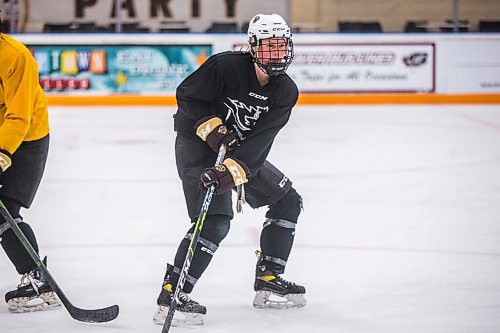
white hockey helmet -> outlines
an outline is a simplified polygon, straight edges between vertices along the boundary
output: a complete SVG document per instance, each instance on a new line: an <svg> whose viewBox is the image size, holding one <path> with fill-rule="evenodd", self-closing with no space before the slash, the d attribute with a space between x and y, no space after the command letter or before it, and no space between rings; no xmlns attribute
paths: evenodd
<svg viewBox="0 0 500 333"><path fill-rule="evenodd" d="M285 73L288 67L291 63L293 59L293 46L291 30L285 21L280 15L276 14L264 15L266 14L259 14L250 19L248 30L248 42L253 60L263 71L270 75L277 75ZM262 40L273 38L285 39L286 44L286 55L281 59L272 59L269 55L265 57L254 49L262 44ZM267 58L267 61L261 61Z"/></svg>

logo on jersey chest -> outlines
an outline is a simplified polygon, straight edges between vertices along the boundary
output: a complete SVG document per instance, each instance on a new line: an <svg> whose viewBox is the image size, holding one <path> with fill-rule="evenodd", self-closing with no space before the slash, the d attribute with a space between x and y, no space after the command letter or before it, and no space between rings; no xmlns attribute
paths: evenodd
<svg viewBox="0 0 500 333"><path fill-rule="evenodd" d="M248 95L252 97L254 97L261 100L267 100L268 98L268 97L256 94L256 93L251 92L250 91Z"/></svg>
<svg viewBox="0 0 500 333"><path fill-rule="evenodd" d="M226 122L229 118L233 118L237 128L240 139L244 138L242 132L246 131L250 131L257 121L262 113L268 112L269 107L247 105L244 103L234 99L227 97L229 103L224 102L224 105L228 108L228 113L226 117Z"/></svg>

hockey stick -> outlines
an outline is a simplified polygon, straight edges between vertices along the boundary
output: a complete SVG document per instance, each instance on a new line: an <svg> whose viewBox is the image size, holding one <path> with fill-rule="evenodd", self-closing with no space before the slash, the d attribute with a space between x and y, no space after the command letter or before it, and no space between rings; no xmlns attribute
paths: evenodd
<svg viewBox="0 0 500 333"><path fill-rule="evenodd" d="M87 310L75 307L68 299L56 282L30 243L5 206L0 199L0 211L1 213L36 265L42 272L46 280L55 292L73 319L80 321L91 323L98 323L111 321L117 317L119 312L119 307L116 305L101 309Z"/></svg>
<svg viewBox="0 0 500 333"><path fill-rule="evenodd" d="M190 243L188 247L186 255L175 291L173 296L173 300L167 314L165 322L162 329L162 333L168 333L173 320L174 314L179 301L179 295L185 283L187 276L197 245L206 215L216 187L212 184L207 190L198 216ZM226 147L221 144L215 164L216 166L222 163L226 152Z"/></svg>

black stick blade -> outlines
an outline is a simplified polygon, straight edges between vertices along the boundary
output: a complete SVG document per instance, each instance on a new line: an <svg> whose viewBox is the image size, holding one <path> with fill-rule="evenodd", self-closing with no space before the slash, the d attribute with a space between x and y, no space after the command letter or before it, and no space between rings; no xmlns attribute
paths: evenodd
<svg viewBox="0 0 500 333"><path fill-rule="evenodd" d="M53 289L73 319L83 322L92 323L98 323L107 322L113 320L117 317L119 313L119 309L118 305L114 305L106 308L100 309L81 309L73 305L59 286L50 273L46 267L42 264L43 265L39 266L43 273L46 280Z"/></svg>
<svg viewBox="0 0 500 333"><path fill-rule="evenodd" d="M117 317L119 313L119 309L118 305L114 305L109 307L101 309L93 309L91 310L81 309L73 306L68 308L68 312L70 313L71 317L78 321L90 323L99 323L108 322L113 320Z"/></svg>

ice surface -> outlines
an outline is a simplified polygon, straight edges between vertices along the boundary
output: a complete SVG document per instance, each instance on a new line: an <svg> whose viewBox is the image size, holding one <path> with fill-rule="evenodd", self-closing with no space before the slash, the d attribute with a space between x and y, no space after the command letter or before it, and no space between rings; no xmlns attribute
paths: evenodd
<svg viewBox="0 0 500 333"><path fill-rule="evenodd" d="M290 121L277 138L269 159L291 178L305 202L285 277L306 286L308 305L302 309L286 311L265 311L252 308L255 255L265 210L251 210L248 206L233 221L231 230L191 296L208 307L205 326L197 330L209 333L249 332L302 333L306 332L395 333L499 333L500 326L500 106L401 105L337 106L297 107ZM119 303L122 312L116 321L104 324L82 324L71 319L63 309L46 313L12 314L0 303L0 332L30 333L61 332L161 332L161 327L152 324L152 315L167 261L171 261L178 243L188 228L187 214L174 160L172 115L175 108L145 107L99 108L95 107L53 108L51 114L51 148L45 175L33 206L22 215L35 229L42 252L49 256L49 269L72 302L81 308L97 308ZM17 285L19 277L5 255L0 254L0 292L4 293ZM171 328L173 333L192 330Z"/></svg>

